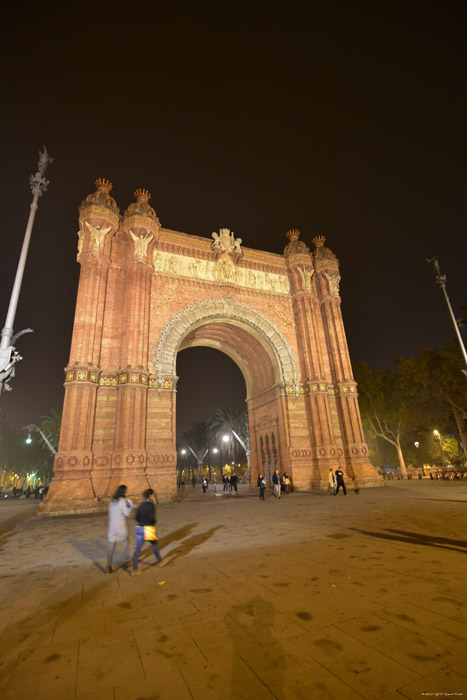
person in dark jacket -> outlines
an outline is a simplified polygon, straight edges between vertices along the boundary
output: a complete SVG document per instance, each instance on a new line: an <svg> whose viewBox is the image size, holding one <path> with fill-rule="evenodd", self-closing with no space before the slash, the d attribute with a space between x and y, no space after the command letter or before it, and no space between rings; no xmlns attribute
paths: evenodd
<svg viewBox="0 0 467 700"><path fill-rule="evenodd" d="M135 531L136 543L135 549L133 554L132 567L132 576L140 575L142 571L138 569L138 557L145 541L145 527L150 526L155 526L156 520L155 495L153 489L146 489L143 494L144 501L140 505L137 510L135 517L137 524ZM151 545L154 554L159 565L162 566L162 558L159 551L156 538L150 540L146 539Z"/></svg>
<svg viewBox="0 0 467 700"><path fill-rule="evenodd" d="M344 495L347 493L345 484L344 479L344 474L341 468L340 467L334 472L337 486L336 491L336 496L338 493L340 488L342 486Z"/></svg>
<svg viewBox="0 0 467 700"><path fill-rule="evenodd" d="M275 497L281 498L281 477L278 469L276 468L272 478L273 484L273 492Z"/></svg>
<svg viewBox="0 0 467 700"><path fill-rule="evenodd" d="M260 500L265 500L265 496L266 480L263 474L261 472L258 477L257 484L257 485L259 489L259 496Z"/></svg>

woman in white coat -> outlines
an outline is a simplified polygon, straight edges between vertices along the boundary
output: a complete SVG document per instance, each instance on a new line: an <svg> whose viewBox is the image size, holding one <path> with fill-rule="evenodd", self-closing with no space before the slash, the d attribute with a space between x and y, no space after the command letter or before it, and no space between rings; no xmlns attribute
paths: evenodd
<svg viewBox="0 0 467 700"><path fill-rule="evenodd" d="M112 573L112 559L117 543L122 541L123 545L123 555L122 560L124 564L128 560L129 554L129 540L127 526L127 519L131 512L133 505L132 501L125 498L127 489L126 485L120 485L112 498L109 507L109 519L108 538L109 544L107 566L107 573Z"/></svg>

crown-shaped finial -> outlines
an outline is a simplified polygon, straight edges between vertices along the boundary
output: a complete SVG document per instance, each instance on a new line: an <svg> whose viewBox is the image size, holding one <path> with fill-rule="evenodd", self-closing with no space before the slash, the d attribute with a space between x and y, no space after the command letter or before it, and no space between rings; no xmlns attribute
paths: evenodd
<svg viewBox="0 0 467 700"><path fill-rule="evenodd" d="M313 242L317 248L324 246L326 239L324 236L318 236L314 238L313 237Z"/></svg>
<svg viewBox="0 0 467 700"><path fill-rule="evenodd" d="M298 239L300 235L300 231L297 229L292 229L288 231L286 235L292 242L292 240L296 240Z"/></svg>
<svg viewBox="0 0 467 700"><path fill-rule="evenodd" d="M142 188L138 188L134 193L134 195L138 201L139 198L145 198L148 202L151 198L151 195L148 190Z"/></svg>
<svg viewBox="0 0 467 700"><path fill-rule="evenodd" d="M108 180L104 178L99 178L95 181L95 185L97 189L102 188L106 188L109 193L111 191L113 186L111 182Z"/></svg>

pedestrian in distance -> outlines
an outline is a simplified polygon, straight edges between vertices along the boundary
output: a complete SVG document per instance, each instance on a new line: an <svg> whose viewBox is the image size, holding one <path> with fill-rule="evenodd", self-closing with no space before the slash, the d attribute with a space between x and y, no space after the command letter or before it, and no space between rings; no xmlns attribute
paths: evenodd
<svg viewBox="0 0 467 700"><path fill-rule="evenodd" d="M257 484L257 485L259 489L259 496L260 500L265 500L265 490L267 483L265 478L263 474L261 472L258 477Z"/></svg>
<svg viewBox="0 0 467 700"><path fill-rule="evenodd" d="M192 485L194 489L196 484L196 479L194 475L192 478Z"/></svg>
<svg viewBox="0 0 467 700"><path fill-rule="evenodd" d="M226 474L225 476L224 474L222 478L223 482L223 493L228 492L228 482Z"/></svg>
<svg viewBox="0 0 467 700"><path fill-rule="evenodd" d="M329 473L329 489L330 495L336 495L336 482L334 473L332 468L330 468Z"/></svg>
<svg viewBox="0 0 467 700"><path fill-rule="evenodd" d="M281 498L281 477L278 469L276 468L275 472L274 472L272 480L273 480L273 492L275 497Z"/></svg>
<svg viewBox="0 0 467 700"><path fill-rule="evenodd" d="M337 484L336 491L336 495L337 495L341 486L342 486L344 495L348 494L347 493L345 484L344 479L344 474L341 468L339 467L337 468L335 472L335 476Z"/></svg>
<svg viewBox="0 0 467 700"><path fill-rule="evenodd" d="M127 486L122 484L117 489L113 496L109 506L108 542L109 542L107 565L107 574L113 573L112 564L112 559L117 544L121 542L123 546L122 557L122 561L124 566L128 560L129 554L129 540L127 526L127 520L133 507L132 501L126 498Z"/></svg>
<svg viewBox="0 0 467 700"><path fill-rule="evenodd" d="M135 531L136 543L132 561L132 576L136 576L142 573L138 568L138 558L145 541L150 543L153 552L159 565L163 565L161 556L157 545L156 522L156 518L155 495L153 489L146 489L143 494L144 501L138 507L135 517L137 524Z"/></svg>
<svg viewBox="0 0 467 700"><path fill-rule="evenodd" d="M217 490L217 477L214 475L213 474L212 481L212 488L213 494L216 494Z"/></svg>
<svg viewBox="0 0 467 700"><path fill-rule="evenodd" d="M203 494L206 494L208 487L208 482L206 478L207 477L204 477L202 482L202 486Z"/></svg>
<svg viewBox="0 0 467 700"><path fill-rule="evenodd" d="M284 474L282 478L282 482L286 494L289 494L290 488L291 483L287 473L284 473Z"/></svg>
<svg viewBox="0 0 467 700"><path fill-rule="evenodd" d="M230 482L231 480L231 487L235 492L236 495L238 491L237 489L238 481L238 477L236 473L237 472L234 472L231 477Z"/></svg>

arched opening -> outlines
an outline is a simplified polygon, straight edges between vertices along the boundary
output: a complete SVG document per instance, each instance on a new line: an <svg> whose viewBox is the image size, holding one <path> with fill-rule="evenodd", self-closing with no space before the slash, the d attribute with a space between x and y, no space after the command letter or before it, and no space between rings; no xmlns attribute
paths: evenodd
<svg viewBox="0 0 467 700"><path fill-rule="evenodd" d="M176 414L177 481L180 489L193 480L193 476L200 480L201 475L208 477L211 487L213 483L220 484L223 476L235 471L240 479L245 475L247 463L246 453L236 440L227 444L220 439L222 431L219 422L222 417L234 419L236 423L242 421L247 412L245 380L237 364L223 352L209 347L193 346L177 352L176 365L177 378Z"/></svg>
<svg viewBox="0 0 467 700"><path fill-rule="evenodd" d="M296 387L297 373L295 361L288 343L271 321L254 309L227 297L199 302L177 313L162 332L154 357L159 386L175 386L179 376L176 365L178 354L188 348L203 347L219 350L233 360L243 375L246 391L246 400L248 412L248 426L245 438L245 451L248 457L248 479L255 483L261 467L259 456L259 441L263 434L274 432L277 437L276 458L288 460L288 430L286 422L285 392ZM176 424L176 404L179 398L174 398L172 405L174 428Z"/></svg>

